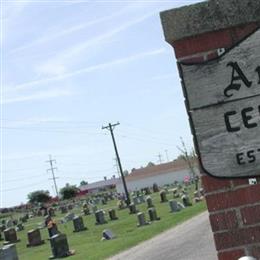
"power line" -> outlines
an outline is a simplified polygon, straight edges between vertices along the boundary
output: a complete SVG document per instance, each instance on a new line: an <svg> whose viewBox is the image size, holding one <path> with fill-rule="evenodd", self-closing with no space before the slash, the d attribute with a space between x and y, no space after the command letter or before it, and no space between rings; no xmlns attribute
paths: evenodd
<svg viewBox="0 0 260 260"><path fill-rule="evenodd" d="M116 143L113 132L114 128L118 125L119 125L119 121L118 123L114 124L109 123L108 126L102 126L102 129L108 129L110 132L116 155L117 161L119 168L123 184L124 189L126 196L126 201L127 205L130 205L131 202L130 197L128 192L127 187L125 180L121 163L119 155L117 148Z"/></svg>
<svg viewBox="0 0 260 260"><path fill-rule="evenodd" d="M58 170L57 169L56 167L53 167L53 162L57 163L56 162L56 160L53 160L51 157L51 155L49 155L49 160L45 162L51 163L50 164L51 168L46 170L48 171L46 172L51 171L52 175L51 181L52 180L53 180L55 189L56 191L57 199L58 197L58 190L56 181L57 177L55 177L54 170Z"/></svg>

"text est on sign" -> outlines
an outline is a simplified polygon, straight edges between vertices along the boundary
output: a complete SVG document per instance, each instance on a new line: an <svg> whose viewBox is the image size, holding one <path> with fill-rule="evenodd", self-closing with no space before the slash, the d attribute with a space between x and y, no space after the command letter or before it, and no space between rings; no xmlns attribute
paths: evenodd
<svg viewBox="0 0 260 260"><path fill-rule="evenodd" d="M196 64L190 65L179 63L183 86L193 133L202 168L207 173L216 177L247 177L260 176L260 30L257 30L243 41L239 44L216 59L200 64Z"/></svg>

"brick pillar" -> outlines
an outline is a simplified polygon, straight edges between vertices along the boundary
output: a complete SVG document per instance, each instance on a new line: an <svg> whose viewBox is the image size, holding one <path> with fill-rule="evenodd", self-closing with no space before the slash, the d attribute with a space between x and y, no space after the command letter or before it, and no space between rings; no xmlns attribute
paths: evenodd
<svg viewBox="0 0 260 260"><path fill-rule="evenodd" d="M211 0L205 2L166 11L161 13L161 19L166 40L174 49L177 60L189 63L206 61L215 58L225 50L233 46L260 27L260 1L256 0ZM257 178L257 185L249 185L248 179L219 179L208 176L202 173L202 181L206 194L206 201L208 209L211 226L214 237L216 249L220 260L236 260L240 257L247 255L260 259L260 178Z"/></svg>

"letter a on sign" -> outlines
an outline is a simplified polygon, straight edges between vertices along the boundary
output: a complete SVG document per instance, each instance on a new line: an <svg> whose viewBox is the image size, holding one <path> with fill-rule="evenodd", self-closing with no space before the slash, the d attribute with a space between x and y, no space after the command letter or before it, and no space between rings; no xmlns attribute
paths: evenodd
<svg viewBox="0 0 260 260"><path fill-rule="evenodd" d="M252 84L252 82L248 81L248 80L239 66L237 62L230 62L227 64L227 68L228 66L232 67L232 76L231 83L224 91L224 93L226 97L230 97L234 95L231 93L230 95L229 92L230 90L234 90L238 91L240 89L241 85L241 83L235 83L235 81L240 81L242 80L244 84L248 87L250 87ZM237 75L234 74L237 73Z"/></svg>
<svg viewBox="0 0 260 260"><path fill-rule="evenodd" d="M260 117L259 113L260 101L260 28L236 45L224 53L216 59L198 64L187 64L179 62L180 73L187 105L187 110L190 120L196 148L199 158L202 170L212 176L223 178L250 177L260 176Z"/></svg>

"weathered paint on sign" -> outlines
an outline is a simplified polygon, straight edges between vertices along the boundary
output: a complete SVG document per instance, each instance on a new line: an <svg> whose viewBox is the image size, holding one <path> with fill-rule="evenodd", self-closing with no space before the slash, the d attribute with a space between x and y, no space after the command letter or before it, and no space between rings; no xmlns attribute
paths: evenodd
<svg viewBox="0 0 260 260"><path fill-rule="evenodd" d="M179 64L183 81L184 90L187 100L187 109L190 117L197 148L199 154L202 167L206 173L218 177L251 177L260 175L260 29L236 46L217 59L201 64L185 65L187 64Z"/></svg>

